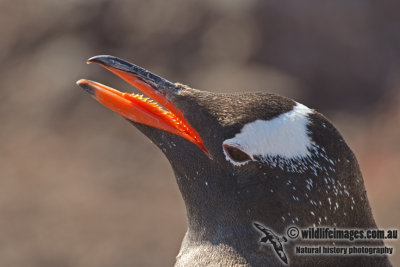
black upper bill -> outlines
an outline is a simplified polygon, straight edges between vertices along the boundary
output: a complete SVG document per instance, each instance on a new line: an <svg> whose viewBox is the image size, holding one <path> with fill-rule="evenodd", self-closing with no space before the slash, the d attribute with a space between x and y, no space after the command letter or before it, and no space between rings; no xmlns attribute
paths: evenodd
<svg viewBox="0 0 400 267"><path fill-rule="evenodd" d="M88 63L98 63L103 65L109 67L125 72L134 74L137 77L141 79L145 82L152 86L160 92L167 88L167 87L171 88L175 88L176 86L175 84L169 81L150 72L143 68L119 58L113 56L107 55L99 55L88 59Z"/></svg>

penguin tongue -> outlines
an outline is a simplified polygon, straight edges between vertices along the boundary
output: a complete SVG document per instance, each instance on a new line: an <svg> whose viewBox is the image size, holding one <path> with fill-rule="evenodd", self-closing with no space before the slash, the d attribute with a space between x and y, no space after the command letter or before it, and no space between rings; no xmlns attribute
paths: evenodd
<svg viewBox="0 0 400 267"><path fill-rule="evenodd" d="M165 90L169 87L176 87L174 84L143 69L130 63L114 57L108 56L97 56L88 60L88 63L98 63L154 99L151 99L138 94L125 93L96 82L84 79L79 80L77 84L92 95L93 98L108 108L126 118L135 122L147 125L182 137L197 145L201 149L209 156L209 154L196 130L187 122L182 113L164 94Z"/></svg>

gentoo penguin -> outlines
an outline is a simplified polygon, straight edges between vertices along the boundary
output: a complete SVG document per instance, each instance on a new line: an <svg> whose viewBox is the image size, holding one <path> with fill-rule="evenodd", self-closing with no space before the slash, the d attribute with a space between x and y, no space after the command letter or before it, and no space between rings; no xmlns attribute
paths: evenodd
<svg viewBox="0 0 400 267"><path fill-rule="evenodd" d="M148 95L151 99L135 94L124 93L99 83L87 80L76 82L99 102L128 120L160 148L169 160L186 206L188 227L175 266L287 266L285 262L278 256L271 245L260 242L261 233L254 227L254 222L264 226L278 236L285 236L289 227L295 226L301 229L316 227L332 227L329 229L377 229L366 194L363 181L356 158L334 126L321 114L291 99L266 92L252 93L225 94L196 90L182 84L170 82L140 67L113 56L98 56L88 59L88 63L98 63ZM359 254L353 255L299 254L295 247L301 246L338 246L342 247L365 246L380 247L385 246L381 240L306 240L297 238L281 244L290 266L391 266L387 256Z"/></svg>

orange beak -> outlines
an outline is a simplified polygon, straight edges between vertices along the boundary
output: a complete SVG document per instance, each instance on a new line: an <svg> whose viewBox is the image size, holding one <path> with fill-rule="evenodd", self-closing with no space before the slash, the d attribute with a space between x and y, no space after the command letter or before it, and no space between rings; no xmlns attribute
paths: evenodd
<svg viewBox="0 0 400 267"><path fill-rule="evenodd" d="M178 89L175 84L147 71L140 67L115 57L109 56L97 56L88 60L88 63L97 63L109 70L123 79L152 98L152 99L144 97L138 94L125 93L99 83L83 79L80 80L76 83L88 92L99 102L113 111L132 121L156 128L182 137L197 145L208 156L210 156L204 145L202 140L198 133L188 122L184 117L182 112L165 96L165 91L169 89Z"/></svg>

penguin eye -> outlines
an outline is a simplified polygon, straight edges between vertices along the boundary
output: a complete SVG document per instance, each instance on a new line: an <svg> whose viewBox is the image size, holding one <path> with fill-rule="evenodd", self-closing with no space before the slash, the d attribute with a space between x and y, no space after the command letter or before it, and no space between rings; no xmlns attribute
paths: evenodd
<svg viewBox="0 0 400 267"><path fill-rule="evenodd" d="M237 162L242 162L247 161L251 159L249 155L244 152L236 147L231 146L227 145L223 145L223 147L227 155L233 160Z"/></svg>

